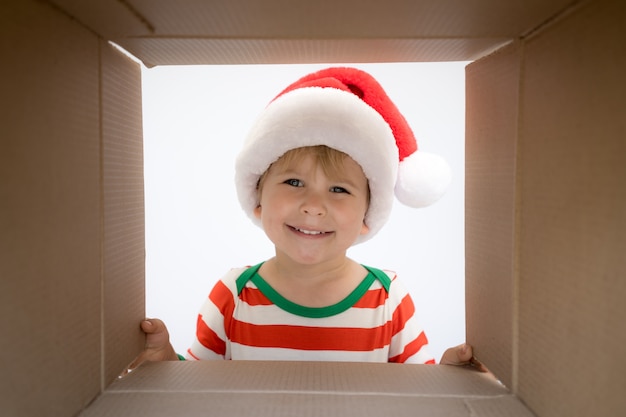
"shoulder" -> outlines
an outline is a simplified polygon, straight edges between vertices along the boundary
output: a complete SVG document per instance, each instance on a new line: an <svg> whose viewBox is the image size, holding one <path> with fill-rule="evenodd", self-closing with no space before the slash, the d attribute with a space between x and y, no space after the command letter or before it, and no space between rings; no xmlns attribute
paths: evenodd
<svg viewBox="0 0 626 417"><path fill-rule="evenodd" d="M387 292L389 301L391 302L400 303L405 297L410 296L408 291L402 282L402 280L398 278L398 274L394 270L374 268L364 265L367 270L377 278L375 282L379 283Z"/></svg>
<svg viewBox="0 0 626 417"><path fill-rule="evenodd" d="M235 296L238 292L238 283L239 279L244 273L250 269L250 266L243 267L239 267L233 268L229 270L216 282L212 292L215 292L217 288L223 288L225 291L226 289Z"/></svg>
<svg viewBox="0 0 626 417"><path fill-rule="evenodd" d="M234 285L237 280L245 271L249 269L248 265L245 267L240 267L232 268L225 273L220 279L220 281L230 287L232 283Z"/></svg>
<svg viewBox="0 0 626 417"><path fill-rule="evenodd" d="M361 264L361 266L371 273L375 274L376 275L381 274L385 275L390 279L388 280L393 280L397 277L397 273L393 270L389 269L376 267L364 264Z"/></svg>
<svg viewBox="0 0 626 417"><path fill-rule="evenodd" d="M251 268L248 266L244 267L239 267L228 270L213 286L205 303L207 305L214 305L221 309L225 308L225 306L233 306L237 301L241 288L239 288L240 277L246 273Z"/></svg>
<svg viewBox="0 0 626 417"><path fill-rule="evenodd" d="M236 281L245 271L250 269L252 267L250 266L244 266L242 267L238 267L232 268L225 273L222 277L221 280L225 282L229 282Z"/></svg>
<svg viewBox="0 0 626 417"><path fill-rule="evenodd" d="M397 274L395 271L387 269L382 269L374 267L363 265L376 279L389 293L394 287L401 287L401 284L398 283Z"/></svg>

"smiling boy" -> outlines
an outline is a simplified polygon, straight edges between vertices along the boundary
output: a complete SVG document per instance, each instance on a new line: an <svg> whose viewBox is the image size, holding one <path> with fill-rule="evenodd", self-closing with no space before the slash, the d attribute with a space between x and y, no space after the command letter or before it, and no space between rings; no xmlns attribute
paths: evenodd
<svg viewBox="0 0 626 417"><path fill-rule="evenodd" d="M241 206L254 223L262 227L275 248L275 256L255 266L233 269L217 282L198 314L196 338L186 355L189 360L213 359L303 360L427 363L436 363L427 350L427 338L416 317L413 301L394 273L363 265L345 256L349 248L374 236L387 220L395 196L406 205L420 207L431 204L443 194L450 180L449 168L440 158L417 150L417 143L406 121L375 79L365 72L351 68L330 68L306 76L291 85L269 104L253 127L236 162L235 182ZM133 366L145 360L177 360L161 320L145 320L141 327L147 335L146 349ZM440 363L463 364L472 360L472 348L464 344L447 350Z"/></svg>
<svg viewBox="0 0 626 417"><path fill-rule="evenodd" d="M276 248L276 260L285 266L293 264L297 271L312 269L314 275L326 269L334 270L346 262L345 254L359 236L368 233L368 228L364 221L369 201L369 189L366 177L357 163L346 155L325 146L297 148L289 152L270 167L259 181L259 204L254 210L255 217L260 219L265 232Z"/></svg>

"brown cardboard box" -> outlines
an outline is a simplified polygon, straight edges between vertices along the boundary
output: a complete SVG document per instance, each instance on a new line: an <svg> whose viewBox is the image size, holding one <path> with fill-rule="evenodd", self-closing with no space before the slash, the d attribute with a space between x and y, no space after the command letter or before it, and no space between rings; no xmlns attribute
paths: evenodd
<svg viewBox="0 0 626 417"><path fill-rule="evenodd" d="M619 301L626 292L626 245L626 164L626 84L622 75L626 67L626 3L617 1L585 2L511 45L467 67L466 202L466 255L467 335L493 371L538 415L622 415L626 410L626 400L617 392L626 386L626 365L619 359L626 354L625 305Z"/></svg>
<svg viewBox="0 0 626 417"><path fill-rule="evenodd" d="M250 415L285 416L304 415L327 416L363 416L378 415L403 416L500 416L503 412L512 417L531 417L532 413L504 387L486 374L472 370L446 366L309 362L205 361L201 362L163 362L141 367L126 377L114 383L80 416L93 417L128 415L168 416L181 413L187 416L227 416Z"/></svg>
<svg viewBox="0 0 626 417"><path fill-rule="evenodd" d="M2 342L0 408L6 416L75 415L116 378L143 344L136 324L144 315L144 276L143 185L140 68L83 25L47 3L13 1L0 4L1 48L3 63L0 70L2 82L0 170L0 228L1 232L0 291Z"/></svg>
<svg viewBox="0 0 626 417"><path fill-rule="evenodd" d="M344 415L394 413L401 415L461 415L616 416L626 414L626 326L621 322L626 315L626 186L626 81L626 3L620 0L502 2L497 0L478 0L361 2L356 0L305 2L234 0L225 1L107 0L84 2L66 0L8 0L0 4L1 97L0 184L0 303L1 357L0 408L6 416L179 414ZM144 256L140 66L112 46L108 41L116 42L147 65L231 63L413 61L476 60L467 69L466 249L467 335L478 355L507 387L474 372L457 368L361 364L254 363L160 363L143 367L120 381L115 378L141 349L142 339L137 324L143 315Z"/></svg>

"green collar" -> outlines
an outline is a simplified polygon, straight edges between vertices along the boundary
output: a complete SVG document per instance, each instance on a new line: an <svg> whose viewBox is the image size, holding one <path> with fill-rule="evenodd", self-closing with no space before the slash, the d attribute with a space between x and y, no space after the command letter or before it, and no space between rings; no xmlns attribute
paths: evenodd
<svg viewBox="0 0 626 417"><path fill-rule="evenodd" d="M264 264L260 263L247 269L237 278L236 283L239 295L248 281L253 282L260 291L273 303L280 308L295 315L311 318L323 318L333 316L341 313L352 307L368 290L377 278L388 293L391 281L387 274L378 269L363 265L369 272L362 282L345 298L339 302L333 305L325 307L307 307L292 302L285 298L273 289L258 273L259 268Z"/></svg>

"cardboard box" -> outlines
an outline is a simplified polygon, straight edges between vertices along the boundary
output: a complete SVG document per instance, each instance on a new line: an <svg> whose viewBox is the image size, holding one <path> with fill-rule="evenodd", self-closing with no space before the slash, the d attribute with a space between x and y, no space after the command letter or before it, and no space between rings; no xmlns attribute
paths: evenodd
<svg viewBox="0 0 626 417"><path fill-rule="evenodd" d="M199 362L164 362L147 364L112 385L80 417L98 417L128 415L172 416L181 413L187 416L225 416L252 415L283 416L305 415L324 416L372 416L376 415L405 416L496 416L529 417L533 415L513 394L486 374L471 370L448 366L306 362L209 361Z"/></svg>
<svg viewBox="0 0 626 417"><path fill-rule="evenodd" d="M626 353L626 327L622 322L626 309L619 300L626 292L624 252L626 248L626 166L623 161L626 155L626 84L621 75L626 67L626 45L623 22L626 15L626 4L616 1L594 1L581 4L511 45L467 67L466 203L466 255L467 335L491 368L537 415L622 415L626 410L626 401L616 387L626 387L626 365L614 361Z"/></svg>
<svg viewBox="0 0 626 417"><path fill-rule="evenodd" d="M133 1L7 0L0 5L0 39L2 92L0 158L0 290L1 356L0 408L4 416L74 415L197 414L206 407L215 415L251 414L246 401L263 405L254 411L263 415L396 413L400 415L459 415L616 416L626 414L626 364L626 304L622 300L626 295L626 163L626 4L619 0L503 2L495 0L458 1L302 2L293 8L280 1ZM162 363L143 367L121 381L115 378L143 347L137 324L144 314L144 253L140 66L108 43L119 44L147 65L231 63L413 61L474 60L467 68L466 254L467 336L480 357L505 385L457 368L361 364L251 363Z"/></svg>

